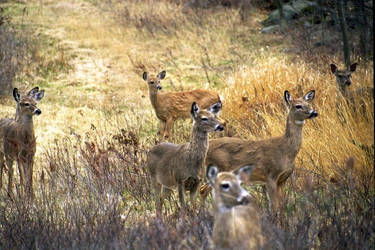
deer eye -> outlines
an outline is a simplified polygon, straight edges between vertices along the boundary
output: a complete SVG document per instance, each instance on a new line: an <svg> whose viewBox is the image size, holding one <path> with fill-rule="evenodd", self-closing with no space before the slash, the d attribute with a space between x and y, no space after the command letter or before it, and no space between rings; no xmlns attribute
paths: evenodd
<svg viewBox="0 0 375 250"><path fill-rule="evenodd" d="M154 81L150 81L150 84L154 84Z"/></svg>
<svg viewBox="0 0 375 250"><path fill-rule="evenodd" d="M295 108L298 109L302 109L302 105L296 105Z"/></svg>
<svg viewBox="0 0 375 250"><path fill-rule="evenodd" d="M230 187L230 184L228 183L225 183L221 184L221 189L224 191L228 191Z"/></svg>
<svg viewBox="0 0 375 250"><path fill-rule="evenodd" d="M202 121L208 121L208 118L201 118Z"/></svg>
<svg viewBox="0 0 375 250"><path fill-rule="evenodd" d="M31 104L27 103L22 104L27 107L27 106L31 106L29 105Z"/></svg>

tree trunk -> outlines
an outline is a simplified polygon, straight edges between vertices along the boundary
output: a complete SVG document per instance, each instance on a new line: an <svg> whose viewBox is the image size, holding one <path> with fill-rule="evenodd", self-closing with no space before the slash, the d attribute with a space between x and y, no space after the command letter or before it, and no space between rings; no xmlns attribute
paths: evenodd
<svg viewBox="0 0 375 250"><path fill-rule="evenodd" d="M283 6L281 0L275 0L275 3L279 11L281 25L283 28L286 27L286 22L283 11Z"/></svg>
<svg viewBox="0 0 375 250"><path fill-rule="evenodd" d="M354 4L356 16L358 20L357 25L358 29L360 33L359 35L360 39L359 43L360 51L361 55L366 56L367 52L367 48L368 32L369 28L368 25L367 16L365 10L365 5L364 0L356 0Z"/></svg>
<svg viewBox="0 0 375 250"><path fill-rule="evenodd" d="M348 36L346 23L344 10L343 9L343 0L336 0L336 6L338 14L339 22L342 34L343 46L344 59L346 67L349 68L350 64L350 48Z"/></svg>

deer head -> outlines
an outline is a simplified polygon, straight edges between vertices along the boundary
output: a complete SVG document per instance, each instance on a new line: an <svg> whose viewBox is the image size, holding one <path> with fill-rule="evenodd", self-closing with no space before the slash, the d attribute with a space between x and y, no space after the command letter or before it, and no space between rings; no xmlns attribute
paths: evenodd
<svg viewBox="0 0 375 250"><path fill-rule="evenodd" d="M197 103L193 102L191 108L191 116L194 122L194 125L198 127L200 131L207 132L220 131L225 130L223 126L220 122L216 115L218 111L218 109L217 104L212 105L208 110L200 110L200 109Z"/></svg>
<svg viewBox="0 0 375 250"><path fill-rule="evenodd" d="M335 75L336 79L336 82L339 88L340 92L344 95L345 93L346 87L351 85L351 74L356 71L357 63L355 63L351 65L350 66L347 70L339 70L335 64L330 64L331 72Z"/></svg>
<svg viewBox="0 0 375 250"><path fill-rule="evenodd" d="M216 166L211 165L207 167L207 171L206 175L208 180L214 191L214 198L217 209L220 211L224 209L229 209L235 206L241 205L245 205L249 203L251 198L250 194L243 188L241 187L241 183L247 181L251 174L254 168L254 165L246 166L242 167L232 172L219 172Z"/></svg>
<svg viewBox="0 0 375 250"><path fill-rule="evenodd" d="M30 117L34 115L40 115L41 111L37 106L38 101L40 101L44 96L44 90L39 91L39 87L36 87L32 89L25 95L21 95L16 87L13 90L13 96L14 98L17 103L17 112L19 112L19 116L25 115Z"/></svg>
<svg viewBox="0 0 375 250"><path fill-rule="evenodd" d="M304 124L305 119L307 119L314 118L318 116L318 112L314 110L311 104L310 104L312 100L313 100L315 96L315 92L316 91L312 90L307 93L301 98L293 99L288 90L287 89L284 93L284 97L287 105L289 108L289 115L292 121L293 121L297 124Z"/></svg>
<svg viewBox="0 0 375 250"><path fill-rule="evenodd" d="M149 76L147 72L144 72L143 75L143 80L147 82L150 90L155 92L162 89L162 86L160 85L160 81L165 78L166 74L166 71L160 71L162 72L158 73L156 77L154 76Z"/></svg>

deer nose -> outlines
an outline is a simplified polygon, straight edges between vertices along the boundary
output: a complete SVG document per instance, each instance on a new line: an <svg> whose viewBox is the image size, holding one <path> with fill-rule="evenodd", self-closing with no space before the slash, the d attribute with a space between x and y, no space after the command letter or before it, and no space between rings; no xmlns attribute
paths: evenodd
<svg viewBox="0 0 375 250"><path fill-rule="evenodd" d="M34 112L34 114L39 115L42 113L40 109L36 109Z"/></svg>
<svg viewBox="0 0 375 250"><path fill-rule="evenodd" d="M246 205L250 203L251 197L247 192L246 194L240 197L239 198L238 200L239 204L244 205Z"/></svg>
<svg viewBox="0 0 375 250"><path fill-rule="evenodd" d="M215 131L223 131L224 129L225 128L221 125L217 125L215 128Z"/></svg>
<svg viewBox="0 0 375 250"><path fill-rule="evenodd" d="M318 112L314 111L312 112L311 113L309 117L310 118L314 118L318 116Z"/></svg>
<svg viewBox="0 0 375 250"><path fill-rule="evenodd" d="M157 88L159 90L163 89L162 88L162 86L158 85Z"/></svg>
<svg viewBox="0 0 375 250"><path fill-rule="evenodd" d="M351 85L351 81L349 80L348 80L344 83L348 86Z"/></svg>

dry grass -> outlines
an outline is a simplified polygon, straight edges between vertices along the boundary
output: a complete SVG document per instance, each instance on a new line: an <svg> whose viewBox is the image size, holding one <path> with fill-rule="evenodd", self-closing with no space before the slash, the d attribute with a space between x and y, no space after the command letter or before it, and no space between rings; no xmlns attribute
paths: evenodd
<svg viewBox="0 0 375 250"><path fill-rule="evenodd" d="M315 105L319 115L315 120L305 122L303 146L296 160L297 169L287 185L285 202L276 219L268 212L266 196L256 186L252 191L262 212L264 234L270 248L289 248L292 244L297 249L333 249L354 247L369 249L374 241L373 221L374 191L374 119L373 100L366 100L366 110L361 112L357 101L355 111L336 95L335 78L329 71L329 63L341 61L339 56L317 54L313 58L282 53L291 44L276 35L261 35L259 22L265 15L257 9L250 11L247 22L241 22L238 9L213 8L209 9L189 9L170 1L114 1L103 3L99 1L48 1L9 2L1 5L10 16L18 32L26 30L38 49L30 67L21 70L15 78L14 85L23 89L39 85L46 90L46 96L39 104L43 114L35 119L37 142L37 157L34 169L36 200L33 204L8 199L3 188L0 194L0 248L83 248L87 249L118 248L141 249L146 246L152 248L209 248L211 244L212 217L208 213L188 214L184 225L176 216L176 201L174 195L168 206L168 216L162 221L153 218L153 205L148 176L144 169L145 152L155 143L157 122L148 99L148 90L140 75L145 70L155 72L165 68L168 77L162 83L167 91L203 87L217 90L224 98L224 109L222 115L228 122L228 133L243 138L254 140L280 135L284 132L287 111L284 105L283 92L287 89L295 96L299 96L311 89L316 89ZM361 64L353 75L353 89L373 85L373 63ZM172 139L175 143L189 140L191 121L177 122ZM10 96L1 98L0 117L13 117L16 105ZM354 168L344 163L351 155L355 159Z"/></svg>

